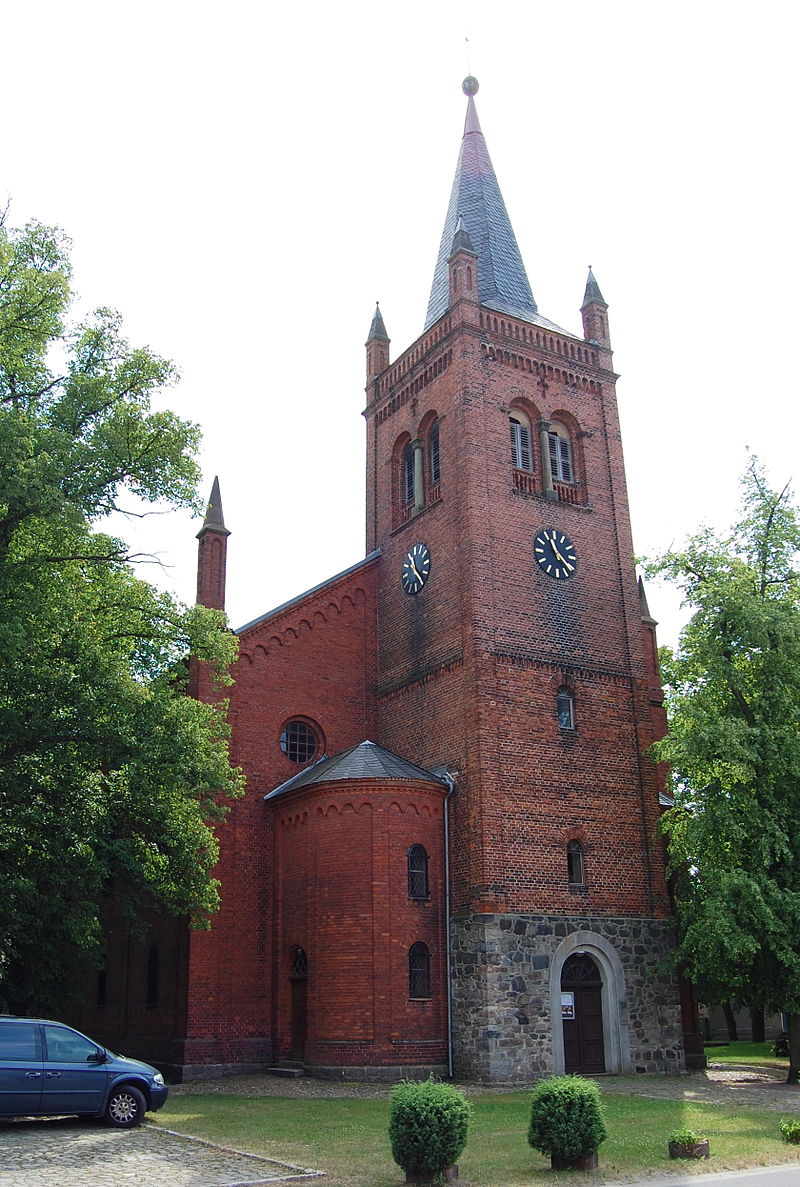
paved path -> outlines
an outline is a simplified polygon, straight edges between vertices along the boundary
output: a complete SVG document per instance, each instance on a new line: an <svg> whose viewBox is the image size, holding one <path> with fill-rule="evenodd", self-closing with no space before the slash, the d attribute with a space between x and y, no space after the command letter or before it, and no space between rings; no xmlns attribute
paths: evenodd
<svg viewBox="0 0 800 1187"><path fill-rule="evenodd" d="M216 1146L145 1124L134 1130L113 1130L89 1119L50 1119L0 1122L0 1186L5 1187L129 1187L254 1187L265 1184L311 1181L321 1173Z"/></svg>

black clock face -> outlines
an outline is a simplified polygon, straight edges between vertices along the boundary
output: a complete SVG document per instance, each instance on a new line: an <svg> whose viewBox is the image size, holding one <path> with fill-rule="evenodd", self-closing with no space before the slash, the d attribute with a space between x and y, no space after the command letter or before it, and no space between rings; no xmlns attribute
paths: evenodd
<svg viewBox="0 0 800 1187"><path fill-rule="evenodd" d="M421 591L429 575L431 566L431 556L428 547L422 543L416 543L408 552L403 562L401 580L403 590L410 595L416 595Z"/></svg>
<svg viewBox="0 0 800 1187"><path fill-rule="evenodd" d="M539 566L547 575L556 579L564 579L574 576L577 568L577 555L574 545L567 535L554 528L547 528L540 531L534 538L534 556Z"/></svg>

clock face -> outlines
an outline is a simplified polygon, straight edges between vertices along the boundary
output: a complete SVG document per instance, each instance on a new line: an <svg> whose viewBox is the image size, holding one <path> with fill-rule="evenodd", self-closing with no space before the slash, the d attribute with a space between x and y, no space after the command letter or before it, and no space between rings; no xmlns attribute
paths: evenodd
<svg viewBox="0 0 800 1187"><path fill-rule="evenodd" d="M554 528L546 528L537 533L534 539L534 556L539 566L547 575L556 579L564 579L574 576L577 566L577 555L574 545L567 535Z"/></svg>
<svg viewBox="0 0 800 1187"><path fill-rule="evenodd" d="M422 543L416 543L409 551L403 561L401 580L403 590L410 595L416 595L421 591L429 575L431 566L431 556L428 547Z"/></svg>

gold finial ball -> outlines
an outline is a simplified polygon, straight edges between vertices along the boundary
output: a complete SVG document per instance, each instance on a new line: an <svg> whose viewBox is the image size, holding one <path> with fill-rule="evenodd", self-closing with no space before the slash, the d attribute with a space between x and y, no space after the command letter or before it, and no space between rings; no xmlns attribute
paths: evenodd
<svg viewBox="0 0 800 1187"><path fill-rule="evenodd" d="M465 94L469 96L473 96L478 92L479 86L478 80L473 76L471 75L464 79L462 85L462 89Z"/></svg>

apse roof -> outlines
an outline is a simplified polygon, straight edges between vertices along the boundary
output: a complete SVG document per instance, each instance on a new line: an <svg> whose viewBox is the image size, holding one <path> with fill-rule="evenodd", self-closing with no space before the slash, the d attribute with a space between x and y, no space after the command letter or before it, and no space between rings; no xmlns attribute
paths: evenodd
<svg viewBox="0 0 800 1187"><path fill-rule="evenodd" d="M364 780L391 782L407 780L433 782L447 786L447 781L440 775L420 767L366 739L361 743L330 757L324 756L314 764L306 768L267 794L264 798L268 800L295 789L325 782Z"/></svg>
<svg viewBox="0 0 800 1187"><path fill-rule="evenodd" d="M480 125L473 97L478 88L477 80L469 76L462 85L468 99L466 121L431 290L425 330L446 313L450 300L448 262L451 256L457 232L466 232L477 255L478 295L481 305L563 333L569 333L540 316L531 288Z"/></svg>

